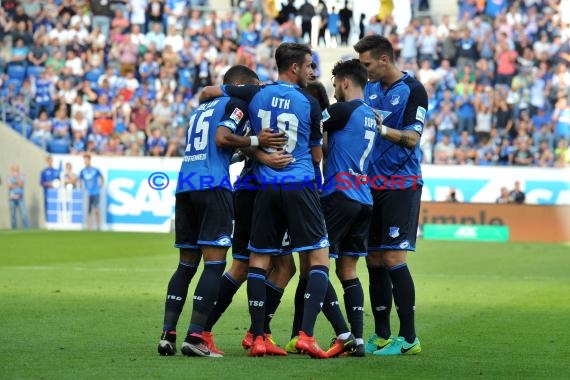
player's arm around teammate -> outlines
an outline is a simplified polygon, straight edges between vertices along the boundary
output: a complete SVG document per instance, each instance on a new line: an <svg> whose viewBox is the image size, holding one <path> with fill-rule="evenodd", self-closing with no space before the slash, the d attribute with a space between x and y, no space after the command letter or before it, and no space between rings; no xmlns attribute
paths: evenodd
<svg viewBox="0 0 570 380"><path fill-rule="evenodd" d="M418 143L423 129L427 107L427 94L422 84L406 73L400 72L395 65L393 47L387 39L381 36L366 36L354 46L361 61L368 70L369 82L365 89L365 101L379 112L379 129L381 138L374 148L372 156L371 176L380 180L372 182L373 204L373 214L370 228L369 251L367 262L370 279L370 299L375 322L375 331L366 345L366 351L382 356L389 355L415 354L422 350L415 332L415 288L407 263L407 252L415 249L422 186L421 171L421 154ZM397 337L391 336L390 315L393 295L400 321L400 330Z"/></svg>

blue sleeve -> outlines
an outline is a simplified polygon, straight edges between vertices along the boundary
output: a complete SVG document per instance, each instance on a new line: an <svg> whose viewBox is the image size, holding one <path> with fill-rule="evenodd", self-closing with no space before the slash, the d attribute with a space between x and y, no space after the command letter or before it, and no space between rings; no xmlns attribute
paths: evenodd
<svg viewBox="0 0 570 380"><path fill-rule="evenodd" d="M244 85L240 86L228 85L222 85L221 88L222 92L227 96L239 98L248 103L252 100L255 95L261 90L262 86L252 85Z"/></svg>

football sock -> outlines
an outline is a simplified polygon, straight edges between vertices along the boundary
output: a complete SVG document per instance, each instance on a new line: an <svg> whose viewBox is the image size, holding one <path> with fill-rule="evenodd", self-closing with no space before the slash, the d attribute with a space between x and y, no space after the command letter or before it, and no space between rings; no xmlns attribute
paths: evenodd
<svg viewBox="0 0 570 380"><path fill-rule="evenodd" d="M266 280L266 305L264 325L264 332L267 334L271 334L270 323L281 301L283 295L284 289L278 287L274 284Z"/></svg>
<svg viewBox="0 0 570 380"><path fill-rule="evenodd" d="M307 279L299 277L294 299L294 315L292 328L291 337L292 338L298 335L301 328L304 306L304 294L306 289L307 283Z"/></svg>
<svg viewBox="0 0 570 380"><path fill-rule="evenodd" d="M304 313L303 313L301 330L305 332L308 336L313 336L313 331L317 316L321 309L327 291L329 280L328 273L329 269L325 266L317 265L310 268L309 277L304 297Z"/></svg>
<svg viewBox="0 0 570 380"><path fill-rule="evenodd" d="M358 278L350 279L351 280L342 281L342 285L344 290L344 301L347 318L351 326L351 330L356 338L363 338L364 306L364 295L362 286Z"/></svg>
<svg viewBox="0 0 570 380"><path fill-rule="evenodd" d="M189 333L195 333L200 334L204 331L204 326L214 306L219 292L220 280L222 274L225 268L226 260L221 261L204 261L204 269L200 277L200 279L196 287L193 299L193 307L189 329Z"/></svg>
<svg viewBox="0 0 570 380"><path fill-rule="evenodd" d="M406 263L404 263L392 267L388 269L394 288L394 299L400 323L400 329L398 335L404 337L408 343L413 343L416 337L414 321L415 305L415 290L414 283Z"/></svg>
<svg viewBox="0 0 570 380"><path fill-rule="evenodd" d="M217 300L215 305L212 311L209 315L206 323L204 326L204 331L212 331L213 327L217 322L221 316L227 309L231 303L234 296L238 290L241 284L237 283L230 275L230 274L226 272L221 277L219 292Z"/></svg>
<svg viewBox="0 0 570 380"><path fill-rule="evenodd" d="M255 337L264 335L264 324L266 304L266 270L256 267L250 267L248 272L247 289L248 300L250 317L251 317L251 326L250 330Z"/></svg>
<svg viewBox="0 0 570 380"><path fill-rule="evenodd" d="M375 324L375 332L380 338L387 339L391 336L390 321L390 313L392 305L392 283L388 271L383 267L372 267L368 266L369 278L369 289L371 306Z"/></svg>
<svg viewBox="0 0 570 380"><path fill-rule="evenodd" d="M186 300L189 285L193 277L197 273L198 263L188 263L180 262L177 269L173 274L168 284L167 293L165 304L165 309L163 329L165 331L175 331L178 320Z"/></svg>
<svg viewBox="0 0 570 380"><path fill-rule="evenodd" d="M336 292L329 280L322 308L323 313L328 320L331 324L335 332L335 335L339 336L341 334L348 332L348 327L344 318L341 311Z"/></svg>

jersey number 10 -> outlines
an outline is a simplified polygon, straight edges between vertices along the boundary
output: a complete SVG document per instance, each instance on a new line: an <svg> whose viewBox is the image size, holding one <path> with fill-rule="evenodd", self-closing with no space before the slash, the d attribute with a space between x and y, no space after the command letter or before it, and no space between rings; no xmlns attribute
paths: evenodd
<svg viewBox="0 0 570 380"><path fill-rule="evenodd" d="M278 128L280 132L285 132L288 138L288 141L284 148L287 153L292 153L296 146L297 142L298 126L299 122L295 114L289 113L280 113L276 119ZM261 125L262 129L271 128L271 111L264 110L260 109L257 116L261 119Z"/></svg>

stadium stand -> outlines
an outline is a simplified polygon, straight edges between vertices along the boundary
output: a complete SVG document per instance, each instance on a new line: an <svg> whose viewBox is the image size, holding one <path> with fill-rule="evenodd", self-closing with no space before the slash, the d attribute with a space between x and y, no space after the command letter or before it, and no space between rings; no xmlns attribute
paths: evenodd
<svg viewBox="0 0 570 380"><path fill-rule="evenodd" d="M81 153L86 150L96 154L165 155L178 156L183 152L185 127L188 115L197 104L196 95L203 86L218 82L226 69L235 64L244 64L253 69L267 82L277 78L272 57L276 47L283 41L301 41L301 17L295 8L273 15L256 2L244 1L224 15L209 8L207 1L167 0L82 1L56 0L45 4L23 0L2 2L0 17L1 116L11 127L52 153ZM431 164L442 149L451 152L440 164L569 166L568 142L570 135L570 72L570 17L556 0L512 1L488 1L460 0L457 19L447 16L435 20L424 11L403 30L398 30L392 16L363 23L359 31L359 15L354 15L353 34L382 33L395 44L397 57L403 70L413 73L425 86L430 97L428 123L421 141L424 162ZM72 121L66 136L53 137L57 110L63 110L67 119ZM315 18L334 11L320 1ZM154 149L153 129L163 148ZM328 36L321 44L336 46ZM46 111L47 120L38 122L42 111ZM80 122L74 122L77 112L82 113Z"/></svg>

